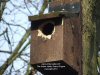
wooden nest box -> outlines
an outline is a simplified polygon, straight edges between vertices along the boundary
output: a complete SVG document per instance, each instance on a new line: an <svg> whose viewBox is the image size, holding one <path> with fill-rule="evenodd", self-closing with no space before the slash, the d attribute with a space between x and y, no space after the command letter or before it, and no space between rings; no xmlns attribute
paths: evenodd
<svg viewBox="0 0 100 75"><path fill-rule="evenodd" d="M82 39L81 26L82 28L80 17L80 12L76 13L64 11L59 11L57 12L52 12L47 14L34 16L30 16L29 19L31 22L31 36L32 40L31 45L31 51L30 62L33 67L46 75L56 75L56 73L55 72L59 73L61 75L82 75ZM50 72L54 67L52 69L52 64L54 64L54 63L61 64L55 66L59 68L56 69L58 70ZM49 67L50 70L48 70L47 66L48 63L50 67L51 65L51 68ZM62 68L61 68L62 65L66 66ZM42 64L42 68L41 66ZM58 67L59 65L60 67ZM46 65L43 65L44 64Z"/></svg>

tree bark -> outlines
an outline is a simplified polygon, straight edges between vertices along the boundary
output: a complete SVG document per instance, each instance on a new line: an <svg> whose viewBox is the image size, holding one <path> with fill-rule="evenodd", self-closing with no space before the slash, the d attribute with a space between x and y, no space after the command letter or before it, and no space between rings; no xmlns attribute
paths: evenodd
<svg viewBox="0 0 100 75"><path fill-rule="evenodd" d="M100 52L100 0L96 0L96 1L95 5L96 3L95 8L94 16L96 23L96 31L97 29L96 34L97 39L95 40L97 40L97 44L99 52ZM99 71L100 71L100 55L99 53L98 60L98 65ZM99 73L99 75L100 75L100 72Z"/></svg>
<svg viewBox="0 0 100 75"><path fill-rule="evenodd" d="M5 8L6 2L8 1L2 0L4 1L0 0L0 20L1 22L2 15Z"/></svg>
<svg viewBox="0 0 100 75"><path fill-rule="evenodd" d="M82 15L83 23L83 35L82 36L83 40L82 38L83 42L83 75L98 75L97 68L97 50L96 35L96 22L93 17L94 17L94 12L96 0L83 0L82 3L82 11L83 17Z"/></svg>

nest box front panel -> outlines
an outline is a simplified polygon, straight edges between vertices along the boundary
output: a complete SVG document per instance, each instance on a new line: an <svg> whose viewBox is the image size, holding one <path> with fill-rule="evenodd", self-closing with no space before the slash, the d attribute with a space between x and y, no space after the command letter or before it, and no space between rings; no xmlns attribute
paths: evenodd
<svg viewBox="0 0 100 75"><path fill-rule="evenodd" d="M31 51L31 64L33 64L47 62L61 60L63 59L63 27L64 26L60 25L60 22L57 26L54 20L52 18L52 21L48 21L46 20L41 23L37 22L39 23L39 26L35 30L33 29L31 33L32 35L31 34L32 38Z"/></svg>

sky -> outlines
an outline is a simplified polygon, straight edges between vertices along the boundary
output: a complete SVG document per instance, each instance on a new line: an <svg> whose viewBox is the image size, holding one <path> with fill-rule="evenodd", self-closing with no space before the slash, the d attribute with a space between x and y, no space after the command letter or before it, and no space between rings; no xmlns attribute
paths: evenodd
<svg viewBox="0 0 100 75"><path fill-rule="evenodd" d="M26 31L24 30L27 29L31 26L31 22L29 21L28 16L38 15L39 12L43 3L43 0L30 0L33 2L31 3L26 0L11 0L7 2L6 5L5 9L3 13L2 17L4 20L5 21L1 21L0 24L0 33L2 33L7 27L8 31L9 38L13 43L10 45L13 47L10 47L10 46L4 38L4 37L7 38L4 36L0 36L0 50L8 51L12 50L13 51ZM20 70L22 71L22 73L18 74L19 75L23 75L23 72L25 72L26 67L27 69L27 64L18 58L18 60L17 58L15 62L14 60L14 66L16 70L22 68L20 67L25 66L25 69ZM5 62L10 55L8 54L0 53L0 66ZM30 46L28 46L28 48L23 52L27 53L30 53ZM30 59L27 57L24 56L22 57L29 61ZM47 10L46 8L45 13L48 13L48 9ZM15 73L12 73L12 75L15 75ZM37 9L34 7L38 7ZM26 42L29 40L28 38ZM8 24L9 22L10 26Z"/></svg>

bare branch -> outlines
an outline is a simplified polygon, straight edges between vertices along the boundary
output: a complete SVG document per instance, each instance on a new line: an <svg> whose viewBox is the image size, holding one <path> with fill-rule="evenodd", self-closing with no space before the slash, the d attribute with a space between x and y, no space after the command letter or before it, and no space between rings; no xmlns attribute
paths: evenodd
<svg viewBox="0 0 100 75"><path fill-rule="evenodd" d="M17 46L14 51L4 64L0 67L0 75L2 75L4 72L13 61L24 51L20 51L20 54L19 51L20 49L29 36L30 34L30 29L27 30L27 31ZM23 47L23 49L24 49L24 48Z"/></svg>
<svg viewBox="0 0 100 75"><path fill-rule="evenodd" d="M48 0L44 0L44 2L41 9L39 13L40 15L43 14L48 5Z"/></svg>
<svg viewBox="0 0 100 75"><path fill-rule="evenodd" d="M4 35L7 31L7 29L5 29L0 35L0 36Z"/></svg>
<svg viewBox="0 0 100 75"><path fill-rule="evenodd" d="M30 65L29 63L25 74L25 75L29 75L30 73Z"/></svg>
<svg viewBox="0 0 100 75"><path fill-rule="evenodd" d="M27 63L29 63L29 62L21 57L20 58L20 59Z"/></svg>
<svg viewBox="0 0 100 75"><path fill-rule="evenodd" d="M25 1L25 0L24 1L24 2L26 6L26 7L31 15L33 14L29 9L26 2Z"/></svg>
<svg viewBox="0 0 100 75"><path fill-rule="evenodd" d="M13 52L9 51L0 50L0 53L4 53L13 54L11 53Z"/></svg>
<svg viewBox="0 0 100 75"><path fill-rule="evenodd" d="M2 20L3 22L9 26L9 25L14 26L18 26L25 30L27 29L21 25L14 24L6 22L3 18Z"/></svg>

